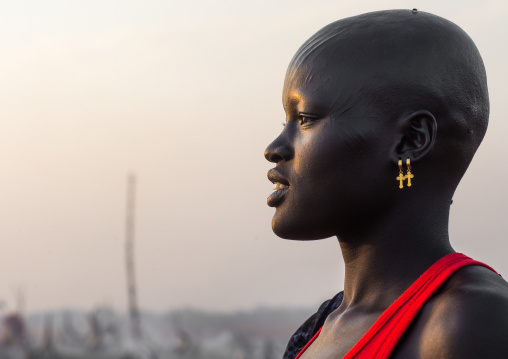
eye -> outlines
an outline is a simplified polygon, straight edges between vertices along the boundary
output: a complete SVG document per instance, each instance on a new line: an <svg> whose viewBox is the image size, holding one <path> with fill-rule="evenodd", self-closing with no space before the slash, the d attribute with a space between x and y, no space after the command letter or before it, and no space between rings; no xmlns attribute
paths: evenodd
<svg viewBox="0 0 508 359"><path fill-rule="evenodd" d="M303 124L307 124L311 122L312 122L313 119L307 116L301 116L300 118L300 122L303 126Z"/></svg>
<svg viewBox="0 0 508 359"><path fill-rule="evenodd" d="M301 125L307 126L311 124L317 120L318 118L318 116L305 113L300 113L299 116L299 121Z"/></svg>

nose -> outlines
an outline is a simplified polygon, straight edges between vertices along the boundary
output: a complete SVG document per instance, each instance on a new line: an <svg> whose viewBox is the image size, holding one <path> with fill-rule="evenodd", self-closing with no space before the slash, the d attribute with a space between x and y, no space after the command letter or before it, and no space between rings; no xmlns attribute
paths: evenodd
<svg viewBox="0 0 508 359"><path fill-rule="evenodd" d="M270 162L274 163L278 163L281 161L287 161L292 158L293 152L286 139L285 140L284 131L281 135L276 138L266 149L264 153L265 158Z"/></svg>

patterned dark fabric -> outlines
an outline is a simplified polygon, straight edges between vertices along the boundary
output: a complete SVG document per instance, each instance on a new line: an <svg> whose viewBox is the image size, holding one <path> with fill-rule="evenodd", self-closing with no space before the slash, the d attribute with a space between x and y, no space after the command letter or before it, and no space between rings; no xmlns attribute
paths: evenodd
<svg viewBox="0 0 508 359"><path fill-rule="evenodd" d="M340 306L343 298L343 292L340 292L331 299L326 301L319 307L318 311L303 323L290 339L283 357L283 359L294 359L305 345L306 345L323 325L328 315Z"/></svg>

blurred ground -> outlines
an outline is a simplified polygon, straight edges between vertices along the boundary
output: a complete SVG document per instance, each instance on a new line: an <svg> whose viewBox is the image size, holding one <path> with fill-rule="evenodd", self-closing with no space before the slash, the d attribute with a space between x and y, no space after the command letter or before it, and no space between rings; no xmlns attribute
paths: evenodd
<svg viewBox="0 0 508 359"><path fill-rule="evenodd" d="M0 359L137 359L176 359L181 358L202 359L273 359L282 357L285 347L290 336L307 317L311 314L311 310L297 309L282 309L260 308L252 311L231 313L215 313L189 309L160 314L160 313L141 312L142 328L142 340L134 340L130 331L129 318L109 308L101 307L89 312L65 310L26 315L14 313L4 315L0 329L1 336Z"/></svg>

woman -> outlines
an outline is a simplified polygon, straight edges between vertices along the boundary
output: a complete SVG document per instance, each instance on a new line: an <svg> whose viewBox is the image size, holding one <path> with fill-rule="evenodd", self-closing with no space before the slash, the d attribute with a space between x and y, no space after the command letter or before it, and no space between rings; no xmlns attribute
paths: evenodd
<svg viewBox="0 0 508 359"><path fill-rule="evenodd" d="M456 25L442 18L415 9L373 12L337 21L323 28L303 44L291 61L285 79L282 99L287 119L283 131L266 149L265 157L276 166L267 174L275 189L268 199L268 205L276 208L272 223L273 232L284 239L313 240L334 236L338 238L345 264L344 290L322 305L317 312L300 327L290 340L284 358L504 358L508 357L508 341L504 340L508 327L508 285L492 268L455 252L449 242L448 219L453 194L484 136L488 122L489 104L485 70L478 50L467 34Z"/></svg>

